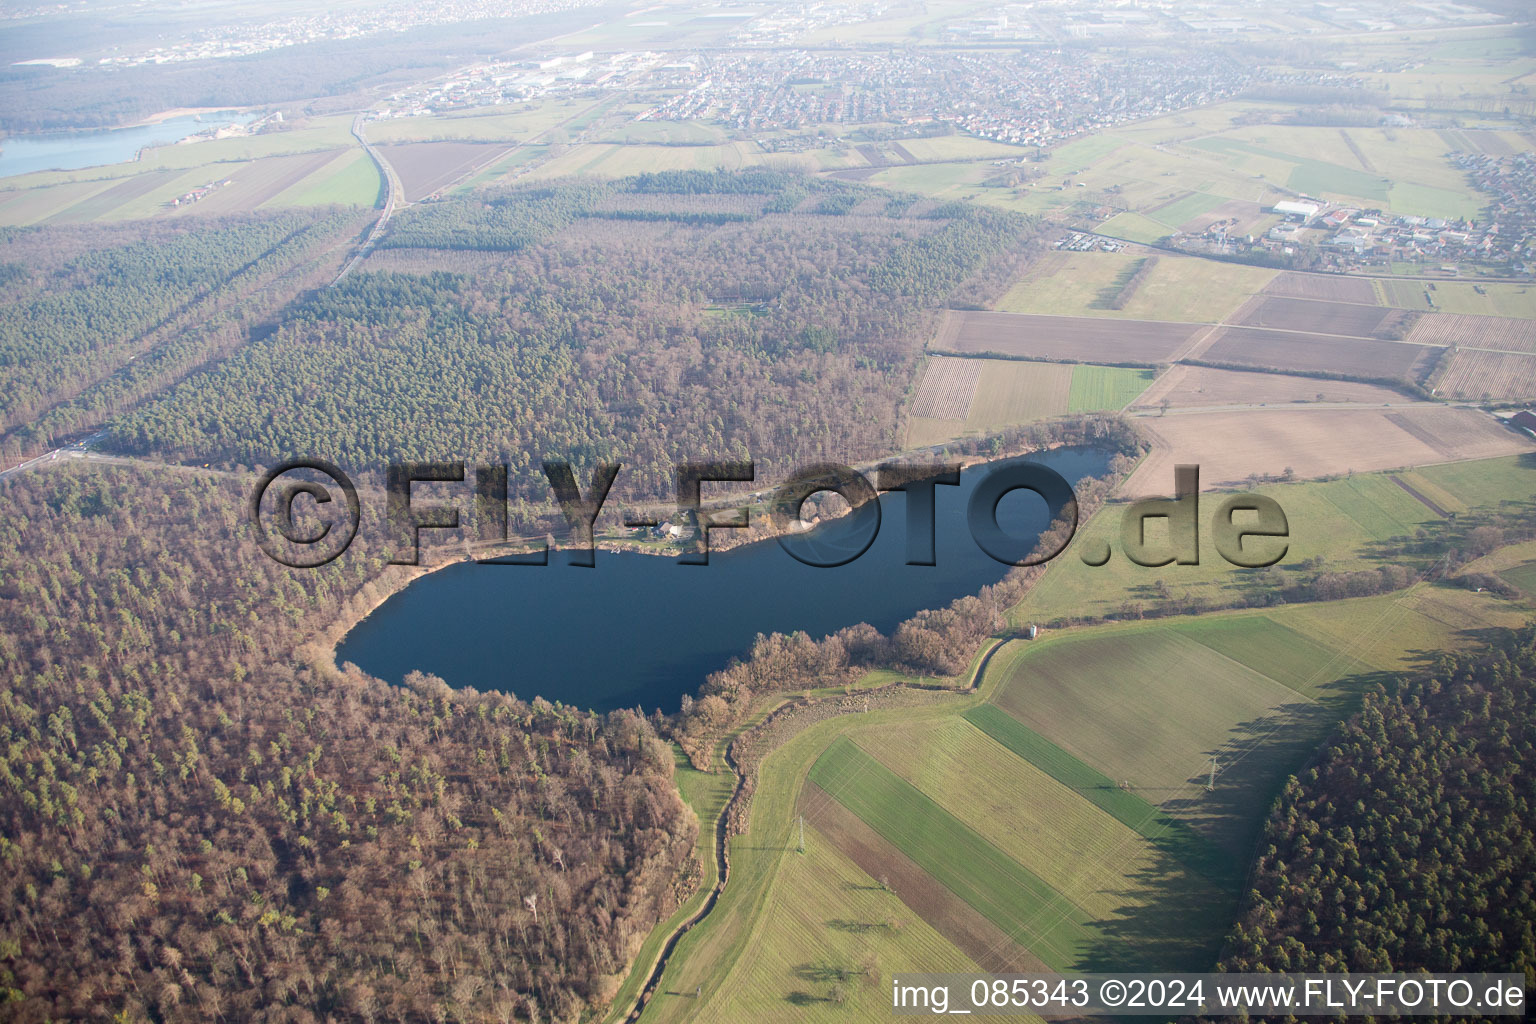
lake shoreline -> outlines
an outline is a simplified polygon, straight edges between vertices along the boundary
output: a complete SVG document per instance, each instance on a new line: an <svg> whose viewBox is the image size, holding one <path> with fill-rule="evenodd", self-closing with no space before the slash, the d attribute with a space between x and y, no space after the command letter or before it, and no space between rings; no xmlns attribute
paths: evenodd
<svg viewBox="0 0 1536 1024"><path fill-rule="evenodd" d="M847 516L828 517L817 528L835 528L823 540L832 559L847 555L840 573L824 575L785 552L763 551L760 543L780 535L765 515L756 516L751 536L723 530L711 540L711 554L728 555L714 573L689 576L658 573L642 560L619 558L605 577L556 571L503 588L510 576L494 582L471 574L417 592L359 633L381 608L423 577L488 555L460 543L423 551L423 565L384 572L360 589L316 640L316 662L331 669L348 662L396 684L412 670L440 676L451 686L498 690L601 709L657 703L668 706L750 651L754 635L805 633L820 637L863 621L885 634L921 610L946 606L996 581L1008 568L965 540L967 497L986 477L974 468L1034 456L1060 456L1052 462L1074 482L1102 476L1113 450L1055 442L1016 454L953 459L974 470L952 496L945 487L936 524L942 554L937 568L910 567L904 557L906 503L883 504L883 525L869 542L861 524L835 529ZM626 623L601 645L562 649L545 642L574 621ZM608 555L644 554L674 559L687 549L610 538L595 545ZM1012 512L1014 532L1044 530L1044 509ZM517 657L489 652L517 649Z"/></svg>

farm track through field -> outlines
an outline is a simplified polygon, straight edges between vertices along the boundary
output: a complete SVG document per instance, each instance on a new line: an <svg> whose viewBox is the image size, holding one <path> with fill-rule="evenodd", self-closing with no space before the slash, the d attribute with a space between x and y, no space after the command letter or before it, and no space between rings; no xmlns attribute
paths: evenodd
<svg viewBox="0 0 1536 1024"><path fill-rule="evenodd" d="M1449 513L1399 476L1392 475L1388 478L1399 487L1437 515L1443 519L1448 517Z"/></svg>

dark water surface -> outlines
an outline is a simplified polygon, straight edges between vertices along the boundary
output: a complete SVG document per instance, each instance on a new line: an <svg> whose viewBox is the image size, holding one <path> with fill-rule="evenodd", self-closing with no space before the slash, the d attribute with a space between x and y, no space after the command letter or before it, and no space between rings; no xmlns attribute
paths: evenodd
<svg viewBox="0 0 1536 1024"><path fill-rule="evenodd" d="M805 631L815 639L863 621L886 633L919 610L942 606L1000 580L1009 568L979 550L966 525L967 500L996 463L963 470L959 486L936 487L936 566L906 566L906 495L882 494L878 537L862 557L836 568L803 565L771 540L711 554L708 566L679 565L673 557L598 551L593 569L567 566L565 553L552 553L547 567L459 564L428 574L385 602L346 636L337 651L338 663L350 661L380 678L398 682L412 669L436 674L452 685L499 690L599 710L637 706L674 711L682 695L696 691L709 673L746 654L758 633ZM1050 523L1044 502L1028 491L1014 491L999 504L998 521L1012 536L1035 536ZM1024 461L1044 463L1071 482L1106 472L1109 455L1081 447L1025 456ZM821 549L862 545L871 515L856 514L817 526L814 538Z"/></svg>

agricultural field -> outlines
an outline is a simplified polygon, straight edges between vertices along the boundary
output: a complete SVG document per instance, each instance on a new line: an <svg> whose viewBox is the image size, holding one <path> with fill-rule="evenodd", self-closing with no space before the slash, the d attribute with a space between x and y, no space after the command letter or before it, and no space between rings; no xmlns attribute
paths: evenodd
<svg viewBox="0 0 1536 1024"><path fill-rule="evenodd" d="M936 356L929 359L911 408L912 415L916 417L963 421L969 413L985 361Z"/></svg>
<svg viewBox="0 0 1536 1024"><path fill-rule="evenodd" d="M1347 303L1375 304L1378 300L1374 283L1366 278L1292 272L1284 272L1276 276L1262 291L1268 295Z"/></svg>
<svg viewBox="0 0 1536 1024"><path fill-rule="evenodd" d="M1242 487L1252 478L1279 477L1288 469L1302 479L1492 457L1532 450L1529 440L1485 413L1473 409L1418 406L1396 409L1309 409L1297 406L1229 412L1185 412L1141 419L1139 423L1153 439L1153 450L1120 489L1127 497L1169 493L1175 464L1198 463L1203 488Z"/></svg>
<svg viewBox="0 0 1536 1024"><path fill-rule="evenodd" d="M1027 423L1063 414L1069 410L1075 368L1069 365L1007 360L975 360L983 367L973 403L965 425L965 430L988 431L1007 426Z"/></svg>
<svg viewBox="0 0 1536 1024"><path fill-rule="evenodd" d="M754 144L747 142L734 142L716 146L667 146L592 144L574 145L557 154L551 151L550 158L529 172L529 176L538 180L577 174L613 178L648 172L674 170L738 169L745 166L774 162L795 164L804 162L807 154L788 154L780 161L767 160Z"/></svg>
<svg viewBox="0 0 1536 1024"><path fill-rule="evenodd" d="M1275 714L1301 716L1313 703L1296 691L1166 626L1142 626L1056 638L1034 646L1001 681L993 702L1035 732L1168 812L1182 815L1203 790L1201 775L1213 752L1227 750L1251 736L1246 725Z"/></svg>
<svg viewBox="0 0 1536 1024"><path fill-rule="evenodd" d="M1170 321L1187 323L1218 322L1240 306L1276 274L1273 270L1161 253L1145 278L1119 309L1113 308L1114 300L1146 255L1145 251L1108 253L1059 251L1046 254L997 302L996 310L1006 312Z"/></svg>
<svg viewBox="0 0 1536 1024"><path fill-rule="evenodd" d="M970 720L976 713L997 709L983 704L962 715L911 725L896 724L852 733L853 742L914 787L929 795L965 825L1035 874L1051 888L1098 919L1108 919L1132 897L1125 880L1153 867L1157 851L1141 831L1153 831L1147 820L1161 817L1153 808L1126 792L1142 813L1132 826L1081 797L1073 786L1050 775L990 735ZM1124 870L1103 863L1103 851L1112 850L1125 858ZM987 779L990 784L979 794L976 780Z"/></svg>
<svg viewBox="0 0 1536 1024"><path fill-rule="evenodd" d="M417 202L508 153L508 145L499 143L453 142L416 142L406 143L377 144L376 147L399 177L406 201Z"/></svg>
<svg viewBox="0 0 1536 1024"><path fill-rule="evenodd" d="M267 201L265 207L326 205L330 204L371 207L382 201L383 183L377 165L365 152L359 148L344 152L309 176Z"/></svg>
<svg viewBox="0 0 1536 1024"><path fill-rule="evenodd" d="M367 130L370 141L376 144L432 141L523 142L570 121L596 105L592 100L583 98L556 98L512 106L496 107L419 117L399 118L370 122Z"/></svg>
<svg viewBox="0 0 1536 1024"><path fill-rule="evenodd" d="M1433 299L1433 309L1444 314L1460 314L1480 316L1536 319L1536 286L1503 282L1440 281L1432 282L1383 279L1377 282L1387 303L1415 310L1431 310L1429 300Z"/></svg>
<svg viewBox="0 0 1536 1024"><path fill-rule="evenodd" d="M929 361L912 404L906 443L908 447L921 447L946 441L970 432L987 432L1076 412L1121 409L1152 383L1152 370L997 359L966 359L934 355Z"/></svg>
<svg viewBox="0 0 1536 1024"><path fill-rule="evenodd" d="M1523 592L1528 599L1536 598L1536 562L1525 562L1504 570L1498 574L1509 583Z"/></svg>
<svg viewBox="0 0 1536 1024"><path fill-rule="evenodd" d="M1360 571L1380 564L1370 554L1380 545L1412 535L1442 518L1383 473L1363 473L1328 481L1260 484L1249 489L1277 500L1287 516L1291 535L1283 541L1286 553L1274 572L1233 568L1218 552L1207 524L1218 498L1202 497L1199 564L1146 569L1131 562L1121 553L1121 516L1125 506L1117 502L1080 527L1071 545L1010 615L1014 626L1113 615L1138 615L1171 602L1197 601L1214 607L1251 600L1287 582L1288 567L1319 558L1334 571ZM1510 458L1429 467L1396 475L1449 512L1463 512L1472 504L1462 496L1524 491L1526 498L1536 486L1536 468L1522 468ZM1113 552L1108 562L1097 567L1084 564L1079 555L1107 547ZM1166 542L1166 524L1151 519L1146 534L1150 544ZM1171 494L1173 486L1172 466L1167 465L1160 480L1160 493ZM1209 487L1210 474L1202 464L1202 488Z"/></svg>
<svg viewBox="0 0 1536 1024"><path fill-rule="evenodd" d="M1455 345L1509 352L1536 353L1536 320L1440 313L1419 316L1407 340L1417 344L1450 346Z"/></svg>
<svg viewBox="0 0 1536 1024"><path fill-rule="evenodd" d="M1452 399L1489 400L1506 400L1536 397L1536 355L1507 353L1464 348L1451 353L1445 367L1432 381L1437 395Z"/></svg>
<svg viewBox="0 0 1536 1024"><path fill-rule="evenodd" d="M1222 871L1241 867L1276 790L1377 673L1413 667L1438 648L1466 642L1476 631L1523 621L1525 609L1491 595L1424 584L1378 597L1043 633L1041 640L1007 642L991 660L976 696L822 720L794 737L763 761L748 832L732 840L733 881L715 914L687 936L646 1021L772 1017L788 1001L810 1020L866 1020L888 1012L870 979L920 963L935 970L1033 970L1052 963L1097 932L1178 965L1208 963L1239 885ZM1293 550L1281 567L1315 556L1339 571L1371 566L1371 544L1408 534L1437 516L1384 473L1325 482L1265 485L1292 517ZM1101 569L1084 566L1069 549L1012 615L1016 623L1086 612L1167 581L1178 595L1191 575L1213 589L1267 582L1219 562L1204 530L1202 565L1148 570L1117 558ZM1401 476L1444 508L1530 499L1536 459L1512 457L1427 467ZM1493 554L1469 568L1513 571L1536 558L1536 542ZM1119 505L1111 505L1081 529L1076 544L1114 535ZM1129 951L1091 939L1087 964L1104 954L1123 966ZM805 815L806 853L797 852L796 816ZM1160 890L1147 881L1152 876L1186 881ZM1217 787L1205 790L1214 755Z"/></svg>
<svg viewBox="0 0 1536 1024"><path fill-rule="evenodd" d="M1200 361L1235 367L1252 367L1294 372L1318 372L1372 380L1418 381L1429 371L1442 350L1435 347L1372 339L1343 338L1330 335L1252 327L1219 327L1203 347L1189 354Z"/></svg>
<svg viewBox="0 0 1536 1024"><path fill-rule="evenodd" d="M930 346L935 351L1020 358L1109 364L1132 363L1146 365L1171 359L1195 334L1206 329L1198 324L1139 321L1113 321L1095 318L984 312L950 312Z"/></svg>
<svg viewBox="0 0 1536 1024"><path fill-rule="evenodd" d="M1150 385L1155 377L1155 371L1144 369L1079 365L1073 368L1067 412L1086 412L1121 409L1128 405Z"/></svg>
<svg viewBox="0 0 1536 1024"><path fill-rule="evenodd" d="M1451 495L1465 507L1494 507L1504 502L1530 502L1536 491L1536 457L1528 451L1517 456L1488 460L1441 464L1420 469L1416 475Z"/></svg>
<svg viewBox="0 0 1536 1024"><path fill-rule="evenodd" d="M1237 371L1180 364L1164 372L1136 401L1135 408L1158 408L1165 400L1171 408L1194 408L1210 406L1298 403L1356 403L1374 405L1401 404L1418 400L1380 385L1269 373Z"/></svg>
<svg viewBox="0 0 1536 1024"><path fill-rule="evenodd" d="M325 168L343 154L340 150L331 150L311 153L266 157L240 168L221 173L229 183L218 188L200 201L181 207L175 211L176 215L233 213L251 210L259 207Z"/></svg>
<svg viewBox="0 0 1536 1024"><path fill-rule="evenodd" d="M1391 337L1389 320L1402 317L1402 313L1391 308L1286 297L1266 297L1249 304L1232 322L1245 326L1274 328L1292 331L1361 337Z"/></svg>
<svg viewBox="0 0 1536 1024"><path fill-rule="evenodd" d="M1093 925L1093 917L941 806L934 798L895 774L845 736L834 741L812 766L808 779L872 828L928 874L1053 969L1062 971L1082 962L1103 935Z"/></svg>
<svg viewBox="0 0 1536 1024"><path fill-rule="evenodd" d="M1489 628L1514 629L1529 622L1529 610L1489 594L1457 589L1421 585L1407 592L1322 604L1295 605L1274 614L1281 621L1326 643L1334 644L1362 662L1382 671L1397 672L1423 668L1436 652L1472 643Z"/></svg>

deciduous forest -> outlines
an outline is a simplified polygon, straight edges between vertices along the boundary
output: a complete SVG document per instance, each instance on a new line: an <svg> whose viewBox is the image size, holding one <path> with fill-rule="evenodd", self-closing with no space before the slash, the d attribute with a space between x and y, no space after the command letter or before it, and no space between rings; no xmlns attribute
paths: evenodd
<svg viewBox="0 0 1536 1024"><path fill-rule="evenodd" d="M17 478L0 491L0 1017L21 1022L118 1015L130 1020L283 1020L564 1019L605 995L647 931L674 906L698 826L672 786L672 755L644 717L624 711L601 716L414 677L406 688L335 668L303 645L382 562L361 538L344 559L309 573L286 570L259 553L239 512L249 480L185 470L78 466Z"/></svg>

